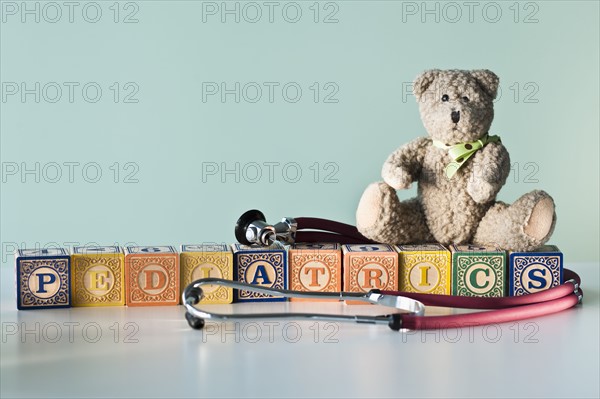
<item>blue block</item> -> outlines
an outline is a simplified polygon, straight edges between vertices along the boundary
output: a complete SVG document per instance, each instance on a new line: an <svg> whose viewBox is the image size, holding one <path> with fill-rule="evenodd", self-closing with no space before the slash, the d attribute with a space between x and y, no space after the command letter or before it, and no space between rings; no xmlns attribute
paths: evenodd
<svg viewBox="0 0 600 399"><path fill-rule="evenodd" d="M68 252L62 248L52 248L50 249L21 249L17 251L15 259L17 290L17 306L18 310L48 308L62 308L71 306L71 261Z"/></svg>
<svg viewBox="0 0 600 399"><path fill-rule="evenodd" d="M287 252L283 246L277 243L269 247L251 247L239 244L232 244L234 260L234 276L235 280L246 283L267 287L281 289L288 289L288 271ZM255 293L244 290L234 290L234 302L277 302L286 301L286 298L279 296L275 297L259 293Z"/></svg>
<svg viewBox="0 0 600 399"><path fill-rule="evenodd" d="M562 284L563 280L563 255L557 247L553 245L547 245L530 252L510 252L509 257L509 273L508 278L510 296L518 296L538 292Z"/></svg>

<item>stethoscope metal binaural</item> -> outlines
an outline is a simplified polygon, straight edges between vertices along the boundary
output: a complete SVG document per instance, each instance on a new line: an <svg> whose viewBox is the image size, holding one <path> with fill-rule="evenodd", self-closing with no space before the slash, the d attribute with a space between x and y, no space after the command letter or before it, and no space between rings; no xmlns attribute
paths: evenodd
<svg viewBox="0 0 600 399"><path fill-rule="evenodd" d="M387 324L393 330L406 329L410 330L429 329L458 328L521 320L555 313L575 306L582 302L583 294L580 288L581 280L572 270L564 269L565 283L550 289L522 296L494 298L486 298L413 293L405 292L372 290L366 293L346 292L309 292L278 289L215 278L205 278L194 281L185 288L182 297L188 323L193 329L203 329L206 320L223 321L258 319L296 319L340 321L375 324ZM289 298L325 299L341 301L350 300L394 308L394 312L379 316L344 315L309 313L273 313L227 314L214 313L196 306L203 299L203 285L219 285L235 289ZM267 224L263 212L252 210L243 214L236 223L235 235L240 244L269 246L276 242L291 244L295 242L332 242L348 244L373 242L361 235L354 226L325 219L313 218L286 218L274 225ZM431 306L472 309L487 309L480 312L439 316L424 316L426 305ZM298 230L324 230L320 231L302 231Z"/></svg>

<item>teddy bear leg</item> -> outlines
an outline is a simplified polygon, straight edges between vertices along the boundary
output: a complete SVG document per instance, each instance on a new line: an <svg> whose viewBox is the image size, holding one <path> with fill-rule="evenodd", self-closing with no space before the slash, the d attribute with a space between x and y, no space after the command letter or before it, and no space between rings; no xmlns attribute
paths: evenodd
<svg viewBox="0 0 600 399"><path fill-rule="evenodd" d="M529 251L537 248L547 242L555 227L556 218L554 201L550 195L540 190L535 190L522 196L511 205L499 201L490 208L480 222L474 237L474 243L482 245L495 245L505 250L520 251Z"/></svg>
<svg viewBox="0 0 600 399"><path fill-rule="evenodd" d="M377 242L392 244L402 244L427 242L434 240L427 226L421 205L416 198L400 202L395 189L383 182L370 184L361 197L356 213L357 229L366 237Z"/></svg>

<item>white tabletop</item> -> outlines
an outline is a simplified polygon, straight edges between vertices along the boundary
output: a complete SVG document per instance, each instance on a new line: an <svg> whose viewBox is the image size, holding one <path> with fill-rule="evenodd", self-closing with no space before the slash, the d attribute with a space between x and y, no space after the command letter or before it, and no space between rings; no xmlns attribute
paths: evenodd
<svg viewBox="0 0 600 399"><path fill-rule="evenodd" d="M558 314L516 323L499 324L483 328L429 332L397 333L384 326L302 321L271 324L267 321L222 324L209 322L204 333L190 329L184 319L182 306L137 308L117 307L16 311L13 270L2 269L2 288L1 397L190 397L584 397L599 397L599 263L581 263L570 266L584 279L585 300L582 306ZM220 310L264 311L281 310L373 313L382 311L373 306L303 303L221 305ZM442 313L446 310L430 308L429 313Z"/></svg>

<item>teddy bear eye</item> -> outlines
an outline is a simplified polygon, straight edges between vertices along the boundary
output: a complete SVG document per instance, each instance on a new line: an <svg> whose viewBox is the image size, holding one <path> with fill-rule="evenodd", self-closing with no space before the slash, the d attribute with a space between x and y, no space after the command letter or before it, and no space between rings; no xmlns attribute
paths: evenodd
<svg viewBox="0 0 600 399"><path fill-rule="evenodd" d="M469 98L467 96L463 96L462 99L464 102L469 102Z"/></svg>
<svg viewBox="0 0 600 399"><path fill-rule="evenodd" d="M449 100L449 96L446 94L444 94L441 99L443 102L447 102Z"/></svg>

